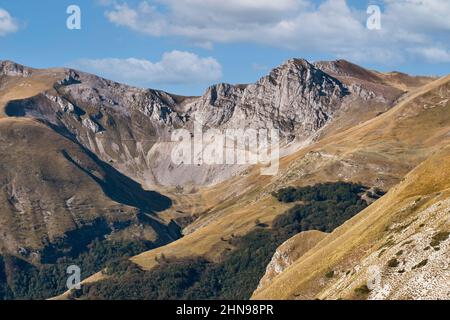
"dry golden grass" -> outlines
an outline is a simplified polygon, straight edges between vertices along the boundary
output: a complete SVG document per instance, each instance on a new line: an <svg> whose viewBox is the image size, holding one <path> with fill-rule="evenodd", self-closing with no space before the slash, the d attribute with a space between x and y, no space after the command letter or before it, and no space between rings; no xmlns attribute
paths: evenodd
<svg viewBox="0 0 450 320"><path fill-rule="evenodd" d="M192 233L170 244L141 254L131 260L145 269L150 269L157 265L156 258L162 254L169 259L174 258L178 259L196 256L202 256L212 260L217 261L225 250L233 249L228 242L231 238L241 236L247 233L256 226L256 220L262 223L271 224L272 220L282 211L288 209L291 205L281 205L269 196L256 204L250 205L244 205L240 204L216 213L211 222L205 222L204 226L200 227Z"/></svg>
<svg viewBox="0 0 450 320"><path fill-rule="evenodd" d="M338 269L340 265L351 266L356 264L364 257L378 249L382 243L386 242L386 231L389 226L405 219L400 214L408 204L419 198L432 194L444 192L448 195L450 187L450 148L448 147L432 156L409 174L402 183L395 187L384 197L336 230L328 236L315 247L274 280L269 287L255 295L253 299L293 299L297 298L310 299L321 297L321 292L327 292L327 284L323 283L324 274L329 270ZM435 203L435 199L427 203L422 206L428 207Z"/></svg>
<svg viewBox="0 0 450 320"><path fill-rule="evenodd" d="M328 235L325 233L314 230L301 232L288 240L278 247L268 267L264 276L261 280L257 289L254 294L263 290L273 281L273 279L281 273L280 271L285 269L299 259L306 253L313 248Z"/></svg>
<svg viewBox="0 0 450 320"><path fill-rule="evenodd" d="M0 83L0 119L5 118L4 109L5 105L10 101L28 98L36 95L47 90L51 89L56 82L64 78L64 70L60 69L51 69L49 70L35 70L30 77L10 76L2 76Z"/></svg>

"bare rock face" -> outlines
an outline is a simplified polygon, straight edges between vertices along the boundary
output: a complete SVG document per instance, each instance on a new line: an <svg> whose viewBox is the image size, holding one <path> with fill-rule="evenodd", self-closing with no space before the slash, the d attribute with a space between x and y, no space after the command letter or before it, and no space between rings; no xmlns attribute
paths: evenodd
<svg viewBox="0 0 450 320"><path fill-rule="evenodd" d="M0 77L1 75L8 76L18 76L27 77L31 75L32 73L32 69L19 64L15 63L11 61L0 61Z"/></svg>
<svg viewBox="0 0 450 320"><path fill-rule="evenodd" d="M342 98L347 95L347 91L341 82L318 69L305 60L292 59L272 71L254 84L235 86L224 84L217 85L209 88L205 95L192 104L193 114L202 116L205 122L215 127L242 128L252 127L256 129L265 128L273 128L278 129L282 137L297 135L301 139L307 138L329 121L342 104Z"/></svg>
<svg viewBox="0 0 450 320"><path fill-rule="evenodd" d="M447 300L450 296L450 272L449 268L450 248L449 216L450 200L445 199L413 214L404 221L391 225L388 230L390 237L387 245L381 247L360 261L352 268L351 273L337 272L336 280L324 293L327 299L335 299L353 297L357 292L356 298L360 299L381 300L421 300L425 299L438 300ZM407 205L403 210L413 210L428 199L420 200L416 199ZM361 293L361 284L366 284L365 290Z"/></svg>
<svg viewBox="0 0 450 320"><path fill-rule="evenodd" d="M305 60L291 59L253 84L243 85L220 84L212 86L200 97L181 97L160 91L135 88L120 84L92 75L67 69L65 78L55 84L54 89L29 99L12 103L6 108L9 115L39 118L60 133L78 142L123 173L140 182L145 186L210 185L220 182L245 171L249 165L204 165L186 164L176 165L170 160L174 145L170 140L174 130L184 128L192 132L196 122L201 122L205 131L210 128L221 130L232 129L275 129L279 132L281 148L309 143L319 131L333 121L336 115L357 99L384 99L378 91L357 90L325 72ZM2 61L2 73L28 75L28 69Z"/></svg>

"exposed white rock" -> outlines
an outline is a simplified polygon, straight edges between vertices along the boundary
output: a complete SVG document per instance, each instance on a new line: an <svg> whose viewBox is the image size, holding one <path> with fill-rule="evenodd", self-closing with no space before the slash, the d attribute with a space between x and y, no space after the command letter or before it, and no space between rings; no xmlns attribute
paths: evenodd
<svg viewBox="0 0 450 320"><path fill-rule="evenodd" d="M97 124L89 118L86 118L82 120L82 123L84 127L88 128L91 132L96 133L100 132L100 128L98 124Z"/></svg>
<svg viewBox="0 0 450 320"><path fill-rule="evenodd" d="M32 69L19 64L15 63L11 61L0 61L0 75L13 76L17 76L26 77L31 76L32 73Z"/></svg>
<svg viewBox="0 0 450 320"><path fill-rule="evenodd" d="M450 238L448 234L450 223L450 200L446 199L438 202L423 210L419 210L405 221L391 226L389 230L389 241L373 253L365 258L350 272L341 274L335 283L323 293L323 298L334 299L339 297L339 293L344 289L352 288L356 285L367 284L370 292L366 298L375 300L384 299L410 299L414 300L429 299L433 300L438 299L446 300L450 298ZM404 211L411 211L418 203L414 200L409 206L405 207ZM442 236L441 241L433 241L435 235L447 233L447 237Z"/></svg>

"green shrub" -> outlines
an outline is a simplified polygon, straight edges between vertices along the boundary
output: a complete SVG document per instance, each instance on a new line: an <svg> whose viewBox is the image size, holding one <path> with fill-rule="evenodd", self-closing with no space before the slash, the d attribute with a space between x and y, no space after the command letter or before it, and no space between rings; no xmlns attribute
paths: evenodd
<svg viewBox="0 0 450 320"><path fill-rule="evenodd" d="M102 270L106 266L110 266L112 261L119 261L153 248L152 243L135 241L133 242L114 242L96 239L87 247L87 251L80 253L76 258L66 257L59 258L54 264L37 267L21 259L12 256L0 257L0 300L5 299L43 299L52 297L62 293L67 290L66 283L68 276L66 272L68 266L73 265L80 266L82 279ZM2 272L7 269L10 271L11 277L10 281L2 281Z"/></svg>
<svg viewBox="0 0 450 320"><path fill-rule="evenodd" d="M413 270L424 267L426 264L427 266L428 260L429 259L426 259L422 261L412 268Z"/></svg>
<svg viewBox="0 0 450 320"><path fill-rule="evenodd" d="M387 264L389 266L387 267L393 268L397 267L400 263L399 262L396 258L393 258L389 260Z"/></svg>
<svg viewBox="0 0 450 320"><path fill-rule="evenodd" d="M331 271L327 272L325 275L326 278L330 279L334 277L335 273L332 269Z"/></svg>
<svg viewBox="0 0 450 320"><path fill-rule="evenodd" d="M361 295L366 295L370 294L371 290L369 289L367 285L363 285L359 287L354 290L356 294Z"/></svg>
<svg viewBox="0 0 450 320"><path fill-rule="evenodd" d="M448 239L450 232L440 232L436 234L432 237L432 240L430 244L433 247L437 247L441 244L440 243Z"/></svg>

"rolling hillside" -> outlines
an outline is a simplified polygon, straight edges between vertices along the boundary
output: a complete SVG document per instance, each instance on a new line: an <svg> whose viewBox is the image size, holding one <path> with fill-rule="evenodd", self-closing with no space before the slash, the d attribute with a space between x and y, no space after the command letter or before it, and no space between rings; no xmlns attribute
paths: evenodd
<svg viewBox="0 0 450 320"><path fill-rule="evenodd" d="M411 162L411 156L430 154L428 158L404 178L385 196L330 235L296 262L285 272L278 276L268 288L254 295L254 299L296 299L336 299L340 298L349 299L407 299L434 298L447 299L449 293L447 284L450 278L446 265L448 261L448 234L449 230L448 197L448 169L450 165L449 150L449 123L448 115L450 88L450 78L446 77L424 87L410 96L385 115L351 131L349 138L354 142L359 141L356 137L364 137L368 142L371 135L383 133L378 141L383 143L392 142L402 149L394 151L404 156L396 161ZM328 279L325 275L331 271L335 274L334 279ZM412 152L408 153L405 144L409 144ZM393 155L386 152L377 152L381 155ZM369 281L376 282L367 288Z"/></svg>

